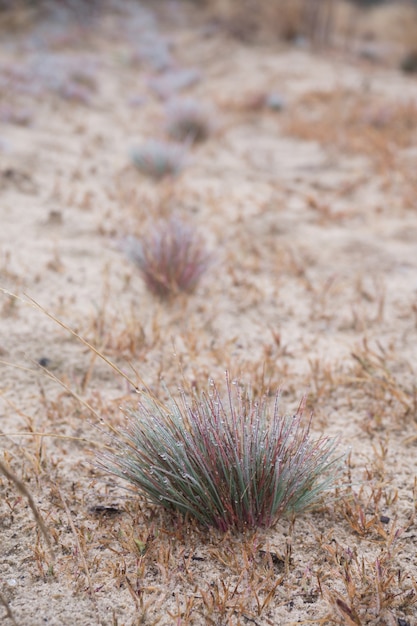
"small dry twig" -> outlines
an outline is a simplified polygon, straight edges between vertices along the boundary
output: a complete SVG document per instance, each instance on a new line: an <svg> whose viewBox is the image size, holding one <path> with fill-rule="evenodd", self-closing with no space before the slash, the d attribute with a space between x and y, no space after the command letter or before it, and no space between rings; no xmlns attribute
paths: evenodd
<svg viewBox="0 0 417 626"><path fill-rule="evenodd" d="M30 507L37 523L45 539L49 549L52 560L55 558L53 551L49 532L35 503L31 494L24 483L0 460L0 472L9 480L13 483L21 494L27 498Z"/></svg>

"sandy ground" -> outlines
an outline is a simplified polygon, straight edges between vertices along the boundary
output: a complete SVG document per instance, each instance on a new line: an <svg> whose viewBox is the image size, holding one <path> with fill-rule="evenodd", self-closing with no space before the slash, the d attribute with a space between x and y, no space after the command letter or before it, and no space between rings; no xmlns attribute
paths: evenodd
<svg viewBox="0 0 417 626"><path fill-rule="evenodd" d="M244 44L225 35L220 29L177 4L166 5L158 17L148 6L127 3L69 24L64 14L24 24L5 35L0 54L0 285L20 298L0 295L1 423L2 460L29 489L52 537L52 557L25 498L5 476L0 481L1 560L0 565L1 623L27 626L110 624L360 624L417 625L416 494L417 185L415 176L417 125L417 80L400 73L387 55L371 60L344 53L320 53L284 44ZM273 528L242 536L222 536L174 518L124 490L120 482L94 466L94 451L106 441L107 423L116 426L123 420L120 407L133 406L136 398L128 382L29 300L29 296L112 359L141 388L144 383L163 397L162 381L173 390L185 383L204 390L210 377L222 382L225 369L258 392L282 388L282 412L293 412L304 393L314 414L312 432L336 435L349 456L340 498L291 523L283 519ZM146 290L139 272L123 251L127 235L140 236L152 220L171 214L180 215L204 235L214 261L193 295L162 303ZM186 167L176 179L155 183L131 165L128 151L148 137L164 138L166 97L188 95L212 106L214 131L207 141L189 149ZM278 112L265 105L265 94L282 96L285 108Z"/></svg>

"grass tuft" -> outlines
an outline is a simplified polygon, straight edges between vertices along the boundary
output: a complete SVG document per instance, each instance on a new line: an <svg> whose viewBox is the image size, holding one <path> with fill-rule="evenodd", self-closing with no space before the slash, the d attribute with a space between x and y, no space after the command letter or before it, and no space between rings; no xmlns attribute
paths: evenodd
<svg viewBox="0 0 417 626"><path fill-rule="evenodd" d="M164 299L174 296L181 292L192 293L195 289L201 276L206 270L209 263L209 256L206 250L202 239L192 228L177 218L173 217L169 220L157 222L146 236L141 241L130 239L128 254L140 269L147 287L152 293Z"/></svg>
<svg viewBox="0 0 417 626"><path fill-rule="evenodd" d="M142 396L137 411L131 411L127 428L112 439L114 451L101 458L101 464L105 469L121 477L140 489L151 502L197 519L204 526L211 526L223 531L230 529L242 530L253 527L270 527L279 517L296 515L314 506L334 484L340 474L341 466L340 457L334 457L336 441L328 438L310 439L309 426L302 426L302 407L294 416L280 417L278 410L278 393L271 411L267 400L252 401L249 390L242 389L235 381L230 382L226 375L226 394L221 393L212 380L208 391L189 399L182 391L178 402L172 399L167 407L149 395Z"/></svg>
<svg viewBox="0 0 417 626"><path fill-rule="evenodd" d="M181 145L154 139L150 139L140 146L135 148L131 152L131 159L133 163L142 173L155 179L160 180L166 177L178 175L184 166L185 160L185 148Z"/></svg>
<svg viewBox="0 0 417 626"><path fill-rule="evenodd" d="M166 129L169 136L178 141L197 142L201 142L207 139L211 132L211 123L210 116L207 109L201 104L193 99L188 98L186 99L175 99L168 104L167 111Z"/></svg>

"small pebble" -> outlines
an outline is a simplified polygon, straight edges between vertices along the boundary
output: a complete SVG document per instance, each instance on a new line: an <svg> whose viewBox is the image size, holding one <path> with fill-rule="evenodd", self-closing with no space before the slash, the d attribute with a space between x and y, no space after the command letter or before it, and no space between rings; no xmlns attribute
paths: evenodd
<svg viewBox="0 0 417 626"><path fill-rule="evenodd" d="M38 364L42 367L46 368L51 364L51 360L47 357L42 357L38 360Z"/></svg>

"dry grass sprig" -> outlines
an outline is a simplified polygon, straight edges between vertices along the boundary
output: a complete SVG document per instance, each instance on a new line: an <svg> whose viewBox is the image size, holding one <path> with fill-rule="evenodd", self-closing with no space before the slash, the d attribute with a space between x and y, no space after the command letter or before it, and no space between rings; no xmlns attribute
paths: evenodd
<svg viewBox="0 0 417 626"><path fill-rule="evenodd" d="M58 492L64 508L71 530L72 531L77 548L77 552L80 558L84 571L88 585L88 593L92 598L95 605L93 593L94 588L92 582L88 566L83 549L82 548L78 534L74 524L70 510L64 496L58 488Z"/></svg>
<svg viewBox="0 0 417 626"><path fill-rule="evenodd" d="M15 618L8 602L5 596L0 592L0 601L1 603L4 607L6 611L6 618L10 619L10 620L13 625L14 626L18 626L18 624Z"/></svg>
<svg viewBox="0 0 417 626"><path fill-rule="evenodd" d="M0 471L8 480L14 484L17 489L27 500L37 524L46 541L52 561L55 558L53 553L50 535L40 512L34 501L32 495L23 482L0 460Z"/></svg>
<svg viewBox="0 0 417 626"><path fill-rule="evenodd" d="M279 517L298 514L312 507L334 484L340 473L340 457L334 458L336 441L328 438L311 439L309 426L302 426L302 405L294 416L284 418L278 413L278 393L272 411L266 399L252 401L249 390L242 390L234 380L231 384L226 376L226 394L221 393L212 380L209 390L189 400L183 391L178 402L171 398L170 406L162 406L150 396L142 396L137 411L131 411L128 427L112 440L114 453L101 455L101 466L138 487L151 501L168 509L193 516L204 526L214 526L222 531L272 525Z"/></svg>

